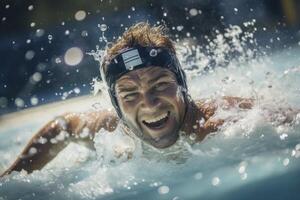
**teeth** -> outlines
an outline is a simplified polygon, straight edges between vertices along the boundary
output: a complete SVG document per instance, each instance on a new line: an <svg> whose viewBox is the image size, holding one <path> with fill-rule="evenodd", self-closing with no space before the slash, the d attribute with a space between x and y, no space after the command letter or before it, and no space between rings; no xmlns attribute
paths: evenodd
<svg viewBox="0 0 300 200"><path fill-rule="evenodd" d="M168 113L164 113L166 114L163 114L157 117L152 119L144 120L146 123L153 123L165 118L166 116L167 118Z"/></svg>

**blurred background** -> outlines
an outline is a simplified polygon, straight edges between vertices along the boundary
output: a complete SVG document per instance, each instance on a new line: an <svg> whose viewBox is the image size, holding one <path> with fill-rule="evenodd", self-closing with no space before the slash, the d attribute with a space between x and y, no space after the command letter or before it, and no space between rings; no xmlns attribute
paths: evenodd
<svg viewBox="0 0 300 200"><path fill-rule="evenodd" d="M61 101L74 97L91 93L93 78L99 78L99 64L87 53L96 50L96 45L103 49L105 43L102 36L106 37L108 41L115 41L125 30L136 22L147 21L153 24L167 24L173 39L189 38L201 45L205 45L210 37L214 37L216 33L222 32L231 25L237 25L246 30L245 22L255 22L254 31L257 44L266 52L272 52L300 45L300 1L294 0L177 0L170 1L164 0L62 0L46 0L42 1L26 0L1 0L0 8L0 115L55 101Z"/></svg>

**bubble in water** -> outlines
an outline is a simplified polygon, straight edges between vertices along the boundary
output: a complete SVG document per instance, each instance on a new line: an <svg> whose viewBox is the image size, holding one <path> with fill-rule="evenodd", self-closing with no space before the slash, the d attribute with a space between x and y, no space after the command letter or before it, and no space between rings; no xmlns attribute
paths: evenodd
<svg viewBox="0 0 300 200"><path fill-rule="evenodd" d="M32 40L28 39L26 41L27 44L31 43L31 41Z"/></svg>
<svg viewBox="0 0 300 200"><path fill-rule="evenodd" d="M189 138L191 138L189 139L194 141L197 137L197 135L195 133L191 133L193 134L190 134Z"/></svg>
<svg viewBox="0 0 300 200"><path fill-rule="evenodd" d="M88 36L88 32L85 30L81 32L81 36L83 37L87 37Z"/></svg>
<svg viewBox="0 0 300 200"><path fill-rule="evenodd" d="M63 62L60 60L62 59L58 57L55 59L55 63L59 64L59 63Z"/></svg>
<svg viewBox="0 0 300 200"><path fill-rule="evenodd" d="M169 193L169 189L170 190L168 186L160 186L158 189L158 193L161 194L165 194Z"/></svg>
<svg viewBox="0 0 300 200"><path fill-rule="evenodd" d="M77 65L81 62L83 58L83 54L81 49L77 47L73 47L69 49L68 49L65 54L64 59L65 63L68 65L73 66Z"/></svg>
<svg viewBox="0 0 300 200"><path fill-rule="evenodd" d="M285 133L284 133L279 136L281 140L284 140L289 136Z"/></svg>
<svg viewBox="0 0 300 200"><path fill-rule="evenodd" d="M241 178L242 180L246 180L248 176L247 173L243 173L242 175L241 173Z"/></svg>
<svg viewBox="0 0 300 200"><path fill-rule="evenodd" d="M32 147L30 148L28 153L30 154L28 155L33 155L37 153L37 149L34 147Z"/></svg>
<svg viewBox="0 0 300 200"><path fill-rule="evenodd" d="M283 165L286 166L289 164L289 159L287 158L286 157L283 161Z"/></svg>
<svg viewBox="0 0 300 200"><path fill-rule="evenodd" d="M166 11L165 13L164 11L163 16L166 17L167 15Z"/></svg>
<svg viewBox="0 0 300 200"><path fill-rule="evenodd" d="M18 98L15 99L15 105L20 108L24 107L25 103L24 104L24 100L18 97Z"/></svg>
<svg viewBox="0 0 300 200"><path fill-rule="evenodd" d="M176 27L177 31L182 31L184 27L184 26L181 25Z"/></svg>
<svg viewBox="0 0 300 200"><path fill-rule="evenodd" d="M236 8L233 9L235 10L233 11L238 12L238 9Z"/></svg>
<svg viewBox="0 0 300 200"><path fill-rule="evenodd" d="M45 32L43 29L37 29L36 32L36 36L39 37L43 36Z"/></svg>
<svg viewBox="0 0 300 200"><path fill-rule="evenodd" d="M10 8L10 5L8 3L5 7L6 9Z"/></svg>
<svg viewBox="0 0 300 200"><path fill-rule="evenodd" d="M196 180L199 180L203 178L203 174L200 172L199 172L195 174L194 177Z"/></svg>
<svg viewBox="0 0 300 200"><path fill-rule="evenodd" d="M218 177L214 177L212 180L212 185L214 186L218 186L220 183L220 179Z"/></svg>
<svg viewBox="0 0 300 200"><path fill-rule="evenodd" d="M38 82L42 80L42 74L40 72L36 72L32 75L32 79L34 82Z"/></svg>
<svg viewBox="0 0 300 200"><path fill-rule="evenodd" d="M76 87L76 89L75 87L73 91L77 94L81 93L80 92L80 88Z"/></svg>
<svg viewBox="0 0 300 200"><path fill-rule="evenodd" d="M31 11L35 8L33 7L35 6L31 5L29 7L28 5L28 10Z"/></svg>
<svg viewBox="0 0 300 200"><path fill-rule="evenodd" d="M133 5L131 8L132 11L135 11L135 7Z"/></svg>
<svg viewBox="0 0 300 200"><path fill-rule="evenodd" d="M78 21L81 21L85 19L86 17L86 12L82 10L80 10L76 12L74 17L76 17L74 18Z"/></svg>
<svg viewBox="0 0 300 200"><path fill-rule="evenodd" d="M6 17L2 17L2 21L5 21L6 19Z"/></svg>
<svg viewBox="0 0 300 200"><path fill-rule="evenodd" d="M243 165L241 167L240 165L238 172L239 170L240 175L241 174L245 173L246 168L247 167Z"/></svg>
<svg viewBox="0 0 300 200"><path fill-rule="evenodd" d="M69 35L70 33L69 29L68 31L67 29L65 32L65 35Z"/></svg>
<svg viewBox="0 0 300 200"><path fill-rule="evenodd" d="M30 27L35 27L36 23L35 22L31 22L30 25Z"/></svg>
<svg viewBox="0 0 300 200"><path fill-rule="evenodd" d="M98 25L98 26L102 32L106 31L107 29L107 25L105 24L100 24L102 25Z"/></svg>
<svg viewBox="0 0 300 200"><path fill-rule="evenodd" d="M26 60L30 60L34 57L35 53L34 51L30 50L28 50L25 54L25 58Z"/></svg>
<svg viewBox="0 0 300 200"><path fill-rule="evenodd" d="M193 8L189 10L189 14L192 16L196 16L198 13L197 9Z"/></svg>
<svg viewBox="0 0 300 200"><path fill-rule="evenodd" d="M50 33L48 36L48 40L52 40L53 38L53 37Z"/></svg>
<svg viewBox="0 0 300 200"><path fill-rule="evenodd" d="M30 100L31 104L32 105L34 106L37 105L39 101L37 97L33 96L33 98L32 96Z"/></svg>

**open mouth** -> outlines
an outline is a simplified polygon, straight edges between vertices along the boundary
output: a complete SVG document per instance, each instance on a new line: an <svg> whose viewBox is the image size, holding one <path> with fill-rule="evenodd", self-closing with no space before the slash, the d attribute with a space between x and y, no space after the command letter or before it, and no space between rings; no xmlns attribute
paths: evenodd
<svg viewBox="0 0 300 200"><path fill-rule="evenodd" d="M166 123L168 120L170 115L170 111L167 112L167 113L160 115L160 116L153 119L148 120L144 120L142 121L144 125L146 125L148 128L153 129L159 129L163 127Z"/></svg>

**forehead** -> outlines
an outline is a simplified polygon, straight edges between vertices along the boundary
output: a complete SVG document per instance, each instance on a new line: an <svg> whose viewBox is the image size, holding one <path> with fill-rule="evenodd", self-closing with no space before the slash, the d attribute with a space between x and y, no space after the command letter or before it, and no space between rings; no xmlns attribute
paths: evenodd
<svg viewBox="0 0 300 200"><path fill-rule="evenodd" d="M141 81L148 81L157 77L164 75L164 77L170 77L175 78L175 77L174 73L167 69L159 67L153 66L154 67L150 67L134 70L124 75L120 78L117 80L116 84L118 85L132 82Z"/></svg>

